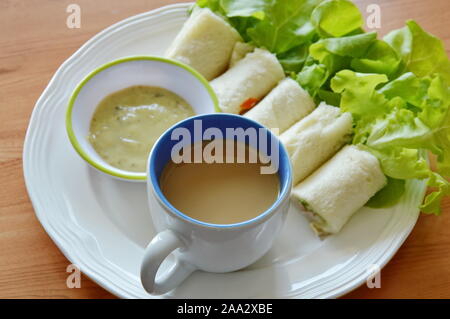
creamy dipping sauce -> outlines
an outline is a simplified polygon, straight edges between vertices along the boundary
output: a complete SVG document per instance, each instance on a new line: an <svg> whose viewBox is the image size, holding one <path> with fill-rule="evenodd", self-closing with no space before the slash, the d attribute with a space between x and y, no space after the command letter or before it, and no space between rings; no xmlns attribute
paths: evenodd
<svg viewBox="0 0 450 319"><path fill-rule="evenodd" d="M90 124L89 141L100 156L111 165L124 170L136 172L145 172L148 155L153 145L163 132L174 124L195 114L191 106L182 98L176 94L163 88L148 86L133 86L113 93L104 98L98 105Z"/></svg>

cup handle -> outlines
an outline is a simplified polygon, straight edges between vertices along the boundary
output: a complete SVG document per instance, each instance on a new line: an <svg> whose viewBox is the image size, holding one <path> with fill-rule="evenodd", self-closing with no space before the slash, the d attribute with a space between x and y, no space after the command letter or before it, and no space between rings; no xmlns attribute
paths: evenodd
<svg viewBox="0 0 450 319"><path fill-rule="evenodd" d="M174 265L165 273L156 277L156 275L161 264L174 250L185 246L182 240L172 231L168 229L157 234L148 245L146 248L140 270L141 283L146 291L151 294L163 294L175 288L195 270L195 267L177 258Z"/></svg>

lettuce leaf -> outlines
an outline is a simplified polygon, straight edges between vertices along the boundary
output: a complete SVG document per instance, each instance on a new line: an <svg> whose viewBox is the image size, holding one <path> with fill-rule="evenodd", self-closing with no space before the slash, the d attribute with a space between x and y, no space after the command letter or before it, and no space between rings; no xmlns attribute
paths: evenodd
<svg viewBox="0 0 450 319"><path fill-rule="evenodd" d="M341 98L341 95L330 90L326 89L319 89L317 93L318 98L319 96L320 101L323 101L330 105L334 106L339 107Z"/></svg>
<svg viewBox="0 0 450 319"><path fill-rule="evenodd" d="M395 107L382 119L377 119L375 124L373 125L371 135L367 140L369 146L377 148L401 145L407 147L421 149L427 149L438 156L438 163L446 165L447 161L444 157L447 147L449 127L450 122L448 121L450 102L450 93L449 89L439 75L433 78L428 77L420 79L411 73L407 73L380 90L386 96L394 101L404 101L400 105ZM410 84L409 88L406 84Z"/></svg>
<svg viewBox="0 0 450 319"><path fill-rule="evenodd" d="M419 77L423 77L435 74L439 74L444 79L449 86L450 84L450 62L448 58L442 41L438 38L426 32L413 20L409 20L403 28L391 32L384 37L384 40L394 48L403 61L403 71L408 71L412 72Z"/></svg>
<svg viewBox="0 0 450 319"><path fill-rule="evenodd" d="M223 9L227 16L228 17L254 17L261 20L265 18L265 12L270 2L266 0L248 0L244 1L228 0L222 0L218 1Z"/></svg>
<svg viewBox="0 0 450 319"><path fill-rule="evenodd" d="M379 93L375 90L379 85L388 81L387 75L379 74L367 74L359 73L349 70L342 70L335 75L331 82L331 87L334 92L341 93L341 109L345 112L351 112L358 120L368 118L372 119L373 118L385 114L387 110L387 100L384 95Z"/></svg>
<svg viewBox="0 0 450 319"><path fill-rule="evenodd" d="M355 71L365 73L375 73L386 74L389 78L393 78L397 72L401 64L401 59L397 55L393 48L389 46L386 42L379 40L375 40L370 46L367 50L363 57L353 59L351 63L351 68Z"/></svg>
<svg viewBox="0 0 450 319"><path fill-rule="evenodd" d="M437 190L426 196L424 202L421 206L422 212L430 214L440 215L442 211L441 208L441 203L444 197L450 195L450 183L444 177L440 175L432 172L428 181L428 186L430 187L437 188Z"/></svg>
<svg viewBox="0 0 450 319"><path fill-rule="evenodd" d="M412 73L409 72L402 75L395 80L388 83L380 90L387 98L391 99L395 97L400 97L410 104L415 106L419 106L422 102L427 92L429 85L429 81L420 79Z"/></svg>
<svg viewBox="0 0 450 319"><path fill-rule="evenodd" d="M371 131L366 143L370 147L378 149L400 146L411 148L421 148L425 146L433 131L427 126L410 110L403 108L394 108L385 116L376 120L371 127Z"/></svg>
<svg viewBox="0 0 450 319"><path fill-rule="evenodd" d="M375 41L377 36L376 32L369 32L371 33L358 34L358 35L336 38L331 38L323 39L311 45L310 50L311 56L320 61L323 60L326 55L333 54L344 57L348 57L359 58L364 56L370 45Z"/></svg>
<svg viewBox="0 0 450 319"><path fill-rule="evenodd" d="M301 86L305 88L317 102L318 91L322 92L322 96L329 98L332 97L335 102L339 98L323 92L328 92L333 93L329 89L329 83L331 78L337 71L349 68L352 60L356 56L360 56L363 52L369 48L371 43L376 40L376 33L369 33L365 34L338 38L329 38L320 40L309 47L309 57L306 61L304 66L297 76L297 80Z"/></svg>
<svg viewBox="0 0 450 319"><path fill-rule="evenodd" d="M277 1L270 1L265 10L265 18L263 19L253 27L247 30L249 37L256 46L266 48L270 51L276 53L283 53L297 46L311 41L315 33L314 27L310 21L310 16L314 8L323 0L279 0Z"/></svg>
<svg viewBox="0 0 450 319"><path fill-rule="evenodd" d="M430 171L428 164L424 157L419 150L400 147L394 147L382 149L375 149L368 147L365 149L378 158L384 173L389 177L397 179L402 179L404 180L417 178L418 179L424 179L429 177Z"/></svg>
<svg viewBox="0 0 450 319"><path fill-rule="evenodd" d="M405 180L400 179L396 179L388 177L387 185L371 198L366 205L367 206L373 208L382 208L389 207L396 204L399 200L403 194L405 190Z"/></svg>
<svg viewBox="0 0 450 319"><path fill-rule="evenodd" d="M285 72L290 73L297 73L301 71L309 55L308 51L309 47L309 44L305 44L294 48L284 53L276 55Z"/></svg>
<svg viewBox="0 0 450 319"><path fill-rule="evenodd" d="M319 90L323 85L326 81L328 77L328 72L325 65L315 63L310 65L306 65L302 70L297 76L296 79L300 86L309 92L310 95L314 98L316 97Z"/></svg>
<svg viewBox="0 0 450 319"><path fill-rule="evenodd" d="M341 37L361 28L363 24L363 18L359 10L351 1L345 0L328 0L323 2L315 8L311 15L311 21L321 37Z"/></svg>
<svg viewBox="0 0 450 319"><path fill-rule="evenodd" d="M197 6L203 8L209 8L209 9L217 14L224 15L222 16L226 17L226 13L225 12L222 8L221 4L221 0L197 0L195 4Z"/></svg>

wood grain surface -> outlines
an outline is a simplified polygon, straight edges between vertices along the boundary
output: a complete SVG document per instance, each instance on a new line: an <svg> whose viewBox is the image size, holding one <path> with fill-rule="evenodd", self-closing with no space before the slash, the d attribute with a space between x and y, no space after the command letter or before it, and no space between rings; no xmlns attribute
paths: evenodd
<svg viewBox="0 0 450 319"><path fill-rule="evenodd" d="M110 25L130 16L178 1L164 0L57 0L0 0L0 107L1 113L0 136L0 298L113 298L115 297L84 276L81 281L81 288L68 289L66 285L68 260L61 253L37 221L25 187L22 170L22 150L25 133L34 104L59 66L88 39ZM412 233L392 260L381 272L381 288L371 289L363 286L348 294L345 298L450 298L450 200L444 202L444 214L439 217L422 215ZM427 30L443 39L447 49L450 49L450 0L358 0L357 4L364 13L368 4L380 4L382 16L381 35L394 28L401 27L406 19L415 19ZM77 3L81 8L81 29L69 29L66 25L67 14L66 9L70 3Z"/></svg>

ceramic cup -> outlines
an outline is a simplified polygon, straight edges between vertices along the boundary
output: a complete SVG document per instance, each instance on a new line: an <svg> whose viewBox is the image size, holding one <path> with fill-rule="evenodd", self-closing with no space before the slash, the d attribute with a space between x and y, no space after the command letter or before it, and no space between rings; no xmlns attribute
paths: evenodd
<svg viewBox="0 0 450 319"><path fill-rule="evenodd" d="M276 136L258 123L238 115L216 113L211 114L195 116L178 123L166 131L155 144L148 161L147 182L147 189L151 214L155 226L158 233L148 245L145 251L141 267L141 281L146 291L152 294L163 294L176 287L195 270L220 273L234 271L248 266L260 258L270 249L284 222L289 206L289 196L292 186L291 167L287 152ZM266 155L275 159L278 163L276 172L279 176L280 186L278 198L269 209L253 219L234 224L212 224L193 219L179 211L164 197L159 184L159 179L164 167L171 159L171 150L179 141L173 138L173 132L178 128L183 128L190 132L192 138L190 144L203 140L203 132L209 128L215 128L221 131L225 138L227 128L236 128L261 130L266 134L258 135L256 146L246 140L244 141L262 153L260 146L264 140L269 147L265 147ZM162 262L167 258L170 262L170 266L163 270L158 271Z"/></svg>

